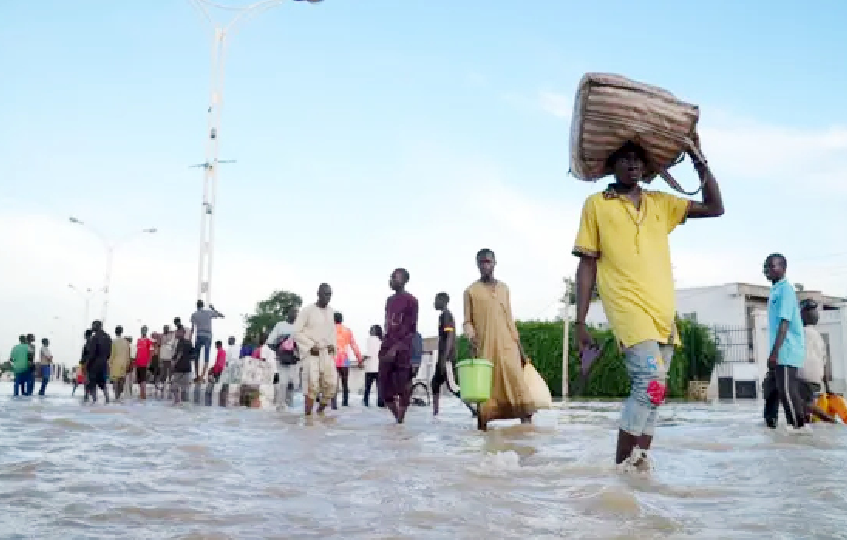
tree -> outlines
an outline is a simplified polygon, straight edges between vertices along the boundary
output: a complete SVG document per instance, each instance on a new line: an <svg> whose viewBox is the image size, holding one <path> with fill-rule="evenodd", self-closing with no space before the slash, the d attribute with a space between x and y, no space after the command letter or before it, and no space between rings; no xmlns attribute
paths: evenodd
<svg viewBox="0 0 847 540"><path fill-rule="evenodd" d="M569 305L576 305L576 285L575 280L566 277L563 280L565 284L565 293L560 300L563 304L567 300ZM599 299L599 294L597 288L597 284L595 279L595 283L592 288L591 297L592 302Z"/></svg>
<svg viewBox="0 0 847 540"><path fill-rule="evenodd" d="M245 340L256 342L262 333L270 331L278 322L282 321L290 308L295 307L299 309L303 303L302 299L299 295L283 290L276 290L270 297L257 303L255 313L245 316L245 323L246 327L245 336Z"/></svg>

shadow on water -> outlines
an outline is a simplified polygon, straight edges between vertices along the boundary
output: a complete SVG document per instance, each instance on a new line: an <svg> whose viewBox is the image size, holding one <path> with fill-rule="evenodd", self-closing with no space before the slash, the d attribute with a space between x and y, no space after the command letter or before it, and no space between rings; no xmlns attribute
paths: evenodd
<svg viewBox="0 0 847 540"><path fill-rule="evenodd" d="M295 412L183 406L175 408L159 402L82 406L67 387L57 383L46 398L0 398L3 429L0 457L0 500L4 501L0 531L15 531L19 538L270 538L421 539L674 538L836 538L847 528L847 493L844 489L847 430L842 426L816 426L812 436L799 437L761 427L758 404L667 404L652 455L654 470L650 475L622 474L611 464L619 404L614 402L568 402L537 415L532 426L506 422L480 434L466 409L456 401L445 403L438 419L427 408L413 407L402 427L391 423L388 411L354 404L325 418L305 419ZM0 384L0 394L11 395L11 385Z"/></svg>

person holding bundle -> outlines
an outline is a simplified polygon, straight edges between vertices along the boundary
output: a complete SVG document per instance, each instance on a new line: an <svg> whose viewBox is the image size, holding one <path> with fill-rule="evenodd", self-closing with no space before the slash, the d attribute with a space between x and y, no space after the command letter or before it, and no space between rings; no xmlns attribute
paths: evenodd
<svg viewBox="0 0 847 540"><path fill-rule="evenodd" d="M717 217L723 215L724 208L719 187L700 151L699 140L696 136L687 150L703 187L702 201L694 201L661 192L643 189L642 184L656 171L644 147L628 141L608 157L605 168L614 174L614 180L603 192L590 195L584 203L573 251L579 259L576 280L576 336L580 352L584 353L597 347L586 326L586 318L595 282L609 323L623 351L631 385L630 397L623 404L615 455L617 465L627 461L639 468L647 467L646 452L651 445L657 420L658 406L664 401L666 376L670 366L675 340L675 295L668 237L671 232L689 218Z"/></svg>

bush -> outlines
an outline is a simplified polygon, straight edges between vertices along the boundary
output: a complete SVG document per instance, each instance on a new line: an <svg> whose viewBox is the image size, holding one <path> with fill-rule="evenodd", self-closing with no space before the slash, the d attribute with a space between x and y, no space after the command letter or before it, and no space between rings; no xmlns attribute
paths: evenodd
<svg viewBox="0 0 847 540"><path fill-rule="evenodd" d="M615 398L626 397L629 392L629 380L623 358L612 332L604 329L588 328L602 350L600 357L595 361L586 379L582 378L578 351L575 345L574 328L572 323L569 334L569 396ZM676 348L668 375L668 398L685 398L689 381L708 379L714 367L720 360L718 348L707 327L685 320L679 320L677 324L681 347ZM563 331L562 322L518 321L517 325L523 347L541 376L545 379L554 397L561 397ZM463 334L458 341L457 353L459 359L468 358L470 354L469 342Z"/></svg>

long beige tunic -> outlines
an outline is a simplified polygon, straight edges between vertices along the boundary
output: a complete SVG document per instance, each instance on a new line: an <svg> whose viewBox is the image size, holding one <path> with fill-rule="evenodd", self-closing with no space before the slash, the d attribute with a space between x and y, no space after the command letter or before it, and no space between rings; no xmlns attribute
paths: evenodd
<svg viewBox="0 0 847 540"><path fill-rule="evenodd" d="M519 335L514 322L510 301L509 289L504 283L497 281L492 285L477 281L467 288L464 293L464 332L471 340L475 337L479 344L478 356L493 362L493 381L491 398L481 408L484 420L523 418L531 415L536 411L529 398L529 390L523 376L519 345Z"/></svg>
<svg viewBox="0 0 847 540"><path fill-rule="evenodd" d="M116 337L112 342L111 354L108 363L110 379L117 379L124 378L127 373L130 361L130 344L124 337Z"/></svg>
<svg viewBox="0 0 847 540"><path fill-rule="evenodd" d="M334 354L328 353L328 347L336 348L337 335L334 319L334 310L330 307L320 308L315 304L309 304L301 310L294 324L293 336L298 348L306 380L306 396L314 400L320 393L322 403L326 404L336 393L337 374ZM318 347L320 351L316 356L310 353L311 347Z"/></svg>

